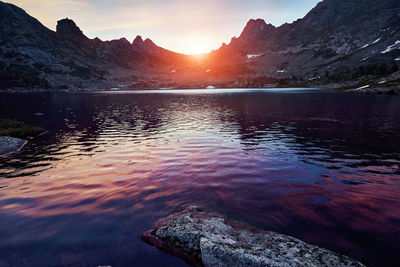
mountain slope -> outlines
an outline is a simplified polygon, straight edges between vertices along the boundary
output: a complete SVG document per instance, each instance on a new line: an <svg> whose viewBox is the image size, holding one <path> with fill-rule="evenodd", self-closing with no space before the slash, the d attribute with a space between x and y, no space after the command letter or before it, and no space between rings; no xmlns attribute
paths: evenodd
<svg viewBox="0 0 400 267"><path fill-rule="evenodd" d="M0 2L0 88L20 87L27 88L31 87L60 89L109 88L118 84L123 84L133 86L141 86L138 82L150 73L156 73L172 62L181 58L183 56L158 47L149 39L144 41L138 37L132 45L126 38L110 41L102 41L97 38L92 40L86 37L73 21L69 19L60 20L57 25L57 32L51 31L21 9L13 5Z"/></svg>
<svg viewBox="0 0 400 267"><path fill-rule="evenodd" d="M228 55L222 57L229 61L232 55L242 55L241 62L247 62L251 70L258 75L273 77L297 77L305 79L322 79L322 76L333 76L340 79L347 79L365 75L361 70L371 68L371 73L381 70L382 74L387 74L398 69L398 59L400 55L400 45L396 44L400 39L400 1L394 0L355 0L351 1L339 0L326 0L321 2L302 19L298 20L293 23L275 27L260 19L249 21L239 38L233 38L229 45L221 47L216 53Z"/></svg>

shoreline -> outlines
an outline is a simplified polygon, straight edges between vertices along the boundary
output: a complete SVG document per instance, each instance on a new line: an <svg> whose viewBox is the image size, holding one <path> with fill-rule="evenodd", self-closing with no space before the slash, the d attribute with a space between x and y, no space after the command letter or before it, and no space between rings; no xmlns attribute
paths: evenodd
<svg viewBox="0 0 400 267"><path fill-rule="evenodd" d="M15 153L21 150L28 142L30 140L36 137L38 137L46 133L46 130L38 126L34 126L30 125L11 119L0 119L0 157Z"/></svg>
<svg viewBox="0 0 400 267"><path fill-rule="evenodd" d="M345 90L345 92L350 93L369 94L375 94L373 95L381 94L392 95L396 95L400 96L400 87L378 88L380 87L365 87L363 88L349 89Z"/></svg>
<svg viewBox="0 0 400 267"><path fill-rule="evenodd" d="M0 94L23 94L36 93L41 94L64 93L82 93L105 92L126 92L147 91L192 90L207 90L238 89L258 89L263 90L268 89L272 90L287 89L322 89L342 92L349 93L372 94L400 95L400 86L382 87L369 87L351 88L335 85L329 84L324 85L296 86L287 85L289 86L271 87L252 87L254 86L248 87L243 86L231 87L217 86L212 88L206 87L157 87L135 88L97 88L83 89L83 88L67 90L41 89L1 89Z"/></svg>

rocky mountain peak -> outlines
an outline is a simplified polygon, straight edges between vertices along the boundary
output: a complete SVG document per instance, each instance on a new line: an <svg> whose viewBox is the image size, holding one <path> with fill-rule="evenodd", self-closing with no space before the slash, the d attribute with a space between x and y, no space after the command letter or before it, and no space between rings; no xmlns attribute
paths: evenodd
<svg viewBox="0 0 400 267"><path fill-rule="evenodd" d="M56 31L58 35L64 38L84 39L86 39L86 37L80 29L75 23L73 20L67 18L59 21L57 23Z"/></svg>
<svg viewBox="0 0 400 267"><path fill-rule="evenodd" d="M117 40L115 40L119 43L126 45L126 44L130 45L130 42L124 37L122 38L121 38Z"/></svg>
<svg viewBox="0 0 400 267"><path fill-rule="evenodd" d="M158 48L158 47L152 40L148 38L143 41L142 37L138 35L133 42L132 45L135 49L149 52L153 52L154 50Z"/></svg>
<svg viewBox="0 0 400 267"><path fill-rule="evenodd" d="M247 24L246 27L247 28L259 28L259 30L263 30L267 25L267 24L264 19L260 19L261 18L257 19L250 19Z"/></svg>
<svg viewBox="0 0 400 267"><path fill-rule="evenodd" d="M131 43L125 38L121 38L119 39L108 41L108 42L113 45L114 48L118 48L122 50L127 49L131 46Z"/></svg>
<svg viewBox="0 0 400 267"><path fill-rule="evenodd" d="M151 39L147 38L144 42L147 47L155 47L156 45Z"/></svg>
<svg viewBox="0 0 400 267"><path fill-rule="evenodd" d="M262 19L251 19L247 24L242 33L240 37L241 38L247 38L253 36L254 36L268 32L274 30L275 28L273 25L269 24L268 24Z"/></svg>
<svg viewBox="0 0 400 267"><path fill-rule="evenodd" d="M40 38L47 38L51 39L52 32L44 26L37 20L29 15L22 9L12 4L6 3L0 1L0 41L8 35L7 42L17 45L27 44L32 45L33 43L40 42ZM17 36L22 36L18 38ZM1 58L1 52L0 55Z"/></svg>
<svg viewBox="0 0 400 267"><path fill-rule="evenodd" d="M139 34L134 40L132 43L133 46L138 47L143 46L144 42L141 36Z"/></svg>

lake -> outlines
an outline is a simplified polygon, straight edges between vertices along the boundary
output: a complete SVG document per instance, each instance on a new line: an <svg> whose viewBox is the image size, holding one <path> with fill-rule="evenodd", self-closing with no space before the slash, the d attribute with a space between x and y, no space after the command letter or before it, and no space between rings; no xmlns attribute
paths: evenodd
<svg viewBox="0 0 400 267"><path fill-rule="evenodd" d="M48 133L33 140L18 153L0 159L0 266L134 266L187 266L184 261L163 253L141 241L140 234L152 226L155 221L187 206L196 205L212 212L217 212L260 228L284 233L350 256L372 266L400 266L400 128L400 96L346 94L328 90L288 89L220 89L214 90L185 90L28 94L0 94L0 117L15 118L47 129Z"/></svg>

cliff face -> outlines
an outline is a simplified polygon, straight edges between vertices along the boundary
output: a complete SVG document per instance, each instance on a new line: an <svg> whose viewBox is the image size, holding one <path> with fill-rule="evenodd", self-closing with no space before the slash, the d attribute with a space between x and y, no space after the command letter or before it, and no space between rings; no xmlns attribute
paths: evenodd
<svg viewBox="0 0 400 267"><path fill-rule="evenodd" d="M66 39L87 40L88 39L83 33L73 20L67 18L62 20L58 21L56 29L57 35L64 39Z"/></svg>

